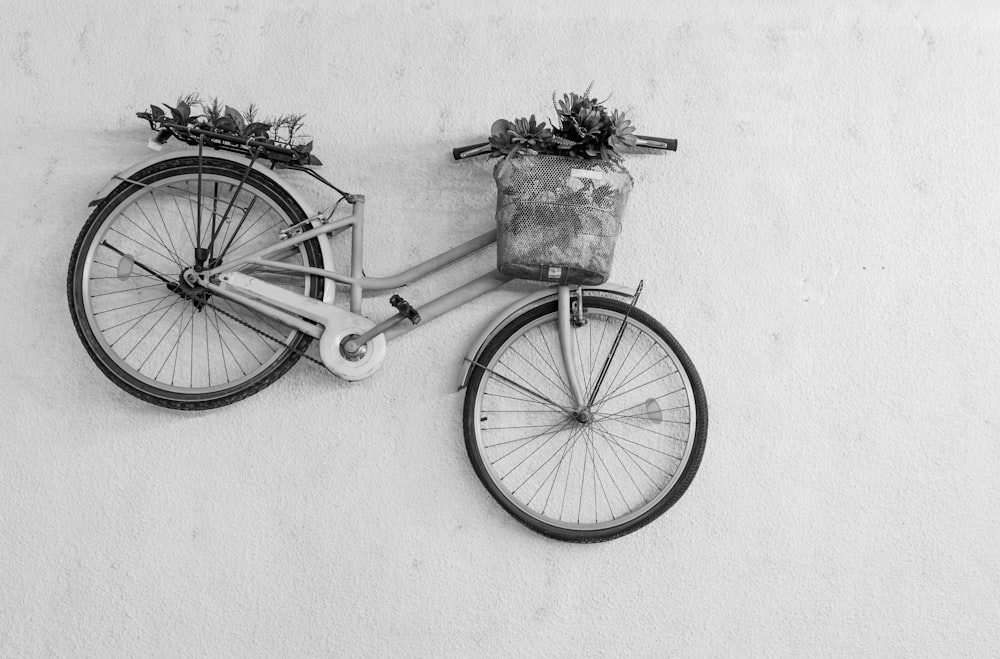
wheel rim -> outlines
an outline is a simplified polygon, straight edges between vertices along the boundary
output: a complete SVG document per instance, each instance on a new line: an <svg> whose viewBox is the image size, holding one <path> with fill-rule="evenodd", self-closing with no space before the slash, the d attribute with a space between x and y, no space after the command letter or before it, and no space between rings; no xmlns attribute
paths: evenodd
<svg viewBox="0 0 1000 659"><path fill-rule="evenodd" d="M488 361L475 403L475 438L486 475L502 496L522 514L539 523L564 530L597 532L633 523L657 507L674 490L690 460L695 441L697 412L693 386L679 358L663 338L630 320L594 405L586 411L593 421L584 423L574 406L560 366L557 312L536 318L514 333ZM573 330L583 387L590 393L624 316L604 308L586 309L587 325ZM543 402L503 379L542 394L550 402Z"/></svg>
<svg viewBox="0 0 1000 659"><path fill-rule="evenodd" d="M206 397L237 388L263 376L283 360L302 334L258 313L218 297L208 298L200 308L179 287L182 271L194 266L197 202L197 174L186 173L162 178L130 192L97 227L84 260L79 286L85 318L103 356L136 382L179 397ZM238 184L227 176L206 172L202 175L202 246L208 242L213 220L221 224L216 246L231 244L226 261L277 241L278 232L294 223L288 213L248 180L233 201ZM307 275L269 272L260 268L243 266L243 271L308 296L313 284ZM305 248L301 245L272 260L308 265ZM234 205L225 224L220 223L231 199Z"/></svg>

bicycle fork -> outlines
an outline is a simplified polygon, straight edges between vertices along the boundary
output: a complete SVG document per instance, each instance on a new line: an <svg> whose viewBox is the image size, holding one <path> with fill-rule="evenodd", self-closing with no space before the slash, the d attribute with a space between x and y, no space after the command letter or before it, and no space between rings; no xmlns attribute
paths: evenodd
<svg viewBox="0 0 1000 659"><path fill-rule="evenodd" d="M558 327L561 352L565 374L575 406L578 415L585 412L587 405L585 391L581 388L579 373L577 368L578 358L575 343L572 336L574 318L582 319L582 304L580 292L582 289L577 289L576 309L571 309L571 295L569 286L558 286Z"/></svg>
<svg viewBox="0 0 1000 659"><path fill-rule="evenodd" d="M563 368L575 406L576 416L584 423L592 418L591 409L620 345L622 337L630 316L640 296L644 281L640 281L633 296L601 370L590 391L586 391L580 384L580 373L577 368L579 360L572 332L586 322L583 316L582 288L578 287L576 293L576 299L572 298L569 286L558 286L558 328Z"/></svg>

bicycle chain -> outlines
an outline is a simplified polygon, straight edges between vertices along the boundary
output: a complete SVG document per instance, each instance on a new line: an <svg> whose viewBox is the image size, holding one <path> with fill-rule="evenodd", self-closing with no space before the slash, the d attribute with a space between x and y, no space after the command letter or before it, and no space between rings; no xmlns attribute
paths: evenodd
<svg viewBox="0 0 1000 659"><path fill-rule="evenodd" d="M313 362L326 370L326 366L319 360L306 353L307 348L293 348L279 339L251 325L242 319L237 317L206 301L205 304L223 315L250 329L265 338L292 351L292 352Z"/></svg>

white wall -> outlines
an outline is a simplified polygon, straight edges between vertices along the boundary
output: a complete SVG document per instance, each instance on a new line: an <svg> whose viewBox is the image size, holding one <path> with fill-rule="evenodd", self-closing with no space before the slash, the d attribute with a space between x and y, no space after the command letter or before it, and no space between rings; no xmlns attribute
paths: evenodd
<svg viewBox="0 0 1000 659"><path fill-rule="evenodd" d="M851 2L435 2L78 2L6 1L0 30L0 278L2 294L0 370L0 656L666 656L987 656L1000 644L997 363L1000 178L1000 11L995 3ZM133 112L192 90L276 112L304 111L328 178L369 198L371 273L418 261L487 229L492 221L490 164L451 162L450 147L475 141L497 116L546 115L551 91L580 90L591 81L619 107L631 107L642 132L681 139L679 153L630 160L637 184L613 279L647 283L643 305L680 337L703 376L711 411L708 452L689 493L660 520L637 534L599 546L565 545L534 535L499 510L476 479L463 451L456 377L473 333L516 292L486 297L390 345L388 365L371 381L349 386L307 364L244 403L201 415L160 410L125 395L102 377L75 337L65 301L65 268L90 198L112 174L146 155L147 131ZM407 289L414 303L492 264L490 255ZM390 309L373 303L365 311L381 319Z"/></svg>

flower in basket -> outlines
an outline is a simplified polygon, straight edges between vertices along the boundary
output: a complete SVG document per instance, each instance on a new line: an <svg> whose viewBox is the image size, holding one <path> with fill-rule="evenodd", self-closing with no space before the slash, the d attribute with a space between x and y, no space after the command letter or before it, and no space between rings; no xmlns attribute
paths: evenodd
<svg viewBox="0 0 1000 659"><path fill-rule="evenodd" d="M492 127L490 141L495 156L509 156L516 153L559 155L576 158L620 161L622 148L636 146L635 128L624 111L607 109L603 102L589 96L590 90L589 86L583 94L567 93L558 100L554 92L552 99L557 118L551 128L544 122L538 123L533 115L511 121L504 119L497 120Z"/></svg>

